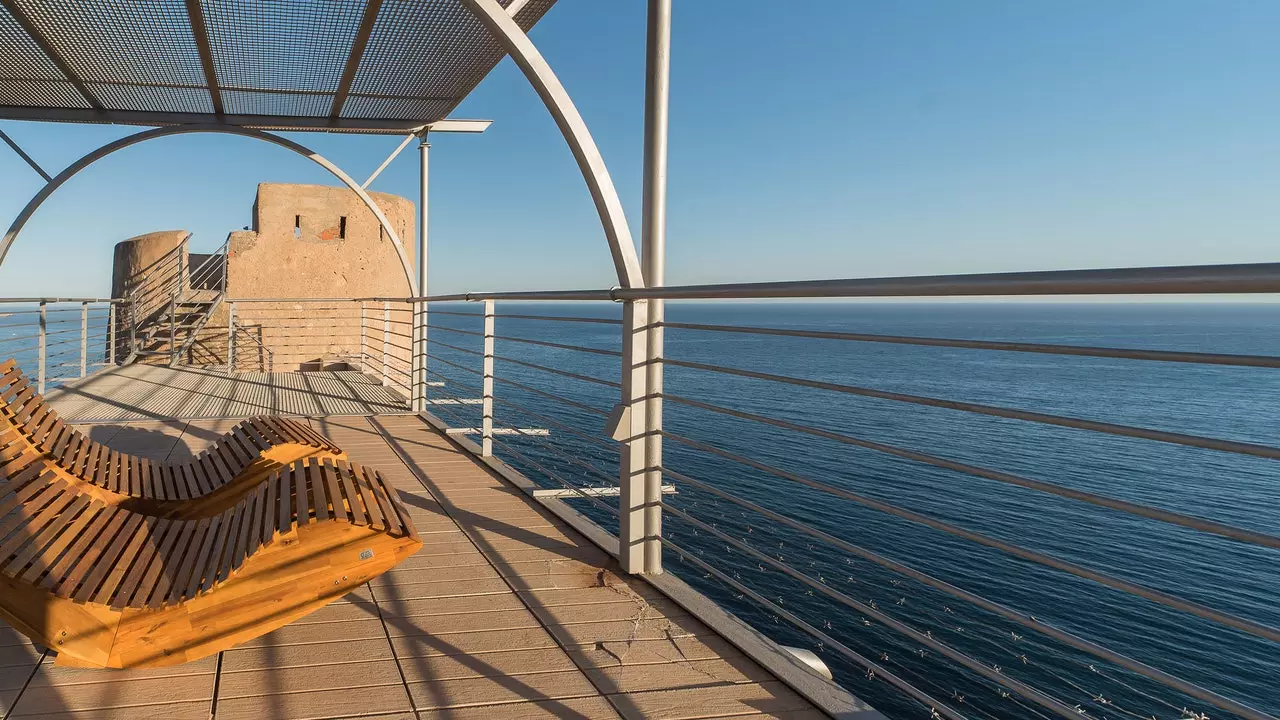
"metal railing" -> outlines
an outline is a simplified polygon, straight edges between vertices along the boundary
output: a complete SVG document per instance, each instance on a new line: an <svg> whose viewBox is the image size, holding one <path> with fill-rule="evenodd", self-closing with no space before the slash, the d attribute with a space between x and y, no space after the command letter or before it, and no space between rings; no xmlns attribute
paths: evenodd
<svg viewBox="0 0 1280 720"><path fill-rule="evenodd" d="M116 364L121 344L117 336L116 316L122 300L87 298L15 298L0 300L0 357L16 359L33 373L40 393L74 380L81 379L102 368Z"/></svg>
<svg viewBox="0 0 1280 720"><path fill-rule="evenodd" d="M1045 620L1050 613L965 588L987 582L980 574L956 577L814 523L778 499L803 496L806 503L840 504L976 547L980 558L1004 556L1069 583L1129 596L1179 627L1196 623L1196 636L1250 657L1277 651L1280 633L1268 614L1218 607L1201 593L1155 581L1103 554L1085 562L984 522L965 522L922 510L887 488L864 488L812 472L814 452L877 454L904 472L912 466L980 481L1001 502L1076 504L1072 512L1104 528L1158 533L1148 522L1176 529L1179 542L1214 536L1268 554L1280 547L1280 535L1263 519L1219 518L1212 513L1164 507L1146 498L1073 479L1038 478L1034 462L1016 470L983 460L981 451L917 447L927 440L813 421L791 407L779 413L751 407L768 398L802 391L813 402L869 402L950 413L1007 423L1160 446L1266 463L1280 458L1280 448L1267 442L937 395L778 369L742 355L729 360L647 355L642 345L650 337L640 305L650 299L728 299L1179 294L1280 293L1280 265L1265 265L1094 271L555 292L452 294L399 301L430 303L424 372L443 384L426 390L425 409L453 426L476 426L465 405L479 397L486 427L512 429L514 438L483 437L483 455L495 452L533 477L575 492L601 522L616 523L625 562L629 543L662 545L705 580L802 633L872 681L883 681L945 718L983 717L1002 702L1017 716L1146 715L1175 707L1182 717L1202 717L1205 710L1251 719L1273 718L1276 712L1231 697L1231 683L1192 681L1133 651L1123 652L1066 623ZM660 330L703 341L745 337L821 343L835 356L845 347L895 347L1007 356L1074 358L1083 363L1156 363L1163 366L1280 369L1280 357L1266 354L902 334L671 320ZM956 602L1012 638L997 653L936 620L931 625L826 574L839 571L814 546L892 577L895 589L909 582L947 609L944 618L959 623ZM898 638L898 653L907 646L956 667L971 688L992 687L995 700L982 703L894 655L863 652L855 638L792 607L798 595L814 606L837 607ZM645 391L643 369L655 363L703 378L709 388L739 383L723 400L716 391ZM587 302L606 300L622 305L608 317L501 311L507 303L532 301ZM539 323L603 328L614 339L609 345L571 342L560 336L508 330ZM754 453L751 443L725 442L761 430L790 435L795 457ZM700 418L688 428L662 427L660 403ZM1050 645L1072 658L1069 672L1022 649ZM551 430L551 438L518 432L514 418L529 418ZM745 579L750 567L768 588L788 582L792 594L780 598ZM616 505L600 500L598 483L611 481L622 500ZM667 460L650 464L651 445L654 435L667 443ZM484 312L467 312L445 304L460 301L484 304ZM777 548L810 548L801 565ZM655 478L681 488L678 497L665 496ZM726 473L752 478L726 486L717 480ZM599 389L595 402L586 402L581 387ZM675 524L666 533L659 511ZM603 451L584 461L583 448Z"/></svg>
<svg viewBox="0 0 1280 720"><path fill-rule="evenodd" d="M379 379L454 435L479 436L464 446L486 460L501 458L617 533L619 558L630 572L662 572L664 550L693 579L800 645L796 635L843 665L842 683L884 683L941 717L1146 716L1175 709L1186 718L1213 707L1215 713L1258 720L1277 711L1232 697L1240 688L1184 660L1153 656L1126 638L992 592L993 573L1066 588L1101 617L1120 615L1133 631L1149 616L1167 632L1193 627L1198 641L1222 643L1223 651L1263 658L1280 640L1273 614L1156 577L1107 555L1012 531L982 515L958 515L936 500L956 488L956 503L992 502L1003 516L1076 518L1096 532L1200 543L1213 550L1279 565L1280 535L1266 521L1156 499L1097 481L1071 467L1054 447L1060 432L1089 438L1101 458L1152 475L1172 453L1209 453L1206 467L1223 467L1225 457L1270 464L1280 449L1258 436L1126 420L1121 412L1093 418L1060 403L1034 408L1035 397L948 397L904 382L881 384L860 364L858 371L840 374L830 358L869 356L897 362L931 353L932 369L1012 366L1008 358L1083 363L1077 370L1129 374L1125 368L1218 368L1215 372L1280 369L1280 356L1218 348L1160 348L1054 339L901 334L880 329L712 321L679 313L659 326L647 325L649 300L1280 293L1280 264L570 291L569 292L469 293L425 297L277 300L281 311L257 310L255 338L275 352L277 369L325 353ZM904 557L875 536L857 533L794 505L836 512L885 533L926 533L932 546L967 559L964 568L940 567L931 553ZM922 433L893 419L973 418L972 436L946 429ZM816 361L787 364L796 346L777 342L821 344ZM528 301L570 303L591 313L530 309ZM861 420L871 406L884 410L887 430ZM866 467L884 483L868 485L847 467ZM302 351L281 366L280 349L295 341ZM902 611L910 587L925 607ZM1017 452L990 452L1015 438L1026 446ZM1041 465L1028 448L1059 453ZM848 567L877 582L860 584Z"/></svg>

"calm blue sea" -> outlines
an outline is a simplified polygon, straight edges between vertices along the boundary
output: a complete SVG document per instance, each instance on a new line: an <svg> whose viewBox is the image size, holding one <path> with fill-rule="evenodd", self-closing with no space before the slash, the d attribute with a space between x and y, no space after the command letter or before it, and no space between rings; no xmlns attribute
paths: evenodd
<svg viewBox="0 0 1280 720"><path fill-rule="evenodd" d="M831 441L667 402L666 429L763 463L1269 625L1280 626L1280 553ZM785 375L1271 445L1277 444L1280 370L668 330L668 357ZM1275 534L1280 533L1280 465L1271 460L787 386L696 370L668 368L667 393ZM1280 713L1280 649L1274 644L924 527L668 439L664 462L670 468L1272 714ZM1224 713L861 559L856 559L674 480L681 489L668 502L811 577L1097 718L1179 718L1186 707L1220 719ZM1280 305L1202 304L671 304L667 318L684 322L1247 354L1280 355ZM972 718L1033 718L1051 715L853 608L837 603L668 514L665 529L674 542L839 641ZM594 439L601 436L606 412L616 400L616 390L498 360L496 417L500 425L552 428L551 438L501 438L498 453L546 486L603 484L616 478L616 451L544 421L547 416ZM668 550L666 566L782 643L818 649L843 685L894 718L928 718L929 710L721 583ZM616 326L498 318L498 335L617 350ZM616 381L618 359L498 339L497 355ZM449 380L441 392L476 397L479 377L440 360L479 370L478 358L433 343L433 370ZM619 317L613 305L499 304L499 313ZM478 338L433 329L431 339L478 351ZM432 324L478 331L477 318L433 314ZM437 407L457 424L477 424L475 407ZM581 500L574 503L607 527L617 527L612 512ZM503 382L509 380L575 401L570 404ZM475 313L476 305L448 309Z"/></svg>

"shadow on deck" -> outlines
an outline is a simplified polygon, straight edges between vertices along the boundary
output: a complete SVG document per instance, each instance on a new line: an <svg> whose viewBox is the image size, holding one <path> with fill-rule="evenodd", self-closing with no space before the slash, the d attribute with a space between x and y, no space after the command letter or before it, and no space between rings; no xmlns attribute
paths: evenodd
<svg viewBox="0 0 1280 720"><path fill-rule="evenodd" d="M404 398L375 378L356 371L304 372L239 372L229 375L222 371L188 367L173 368L136 364L112 368L46 393L48 402L69 422L123 422L145 420L246 418L254 415L319 416L335 415L358 416L397 414L407 412Z"/></svg>
<svg viewBox="0 0 1280 720"><path fill-rule="evenodd" d="M327 418L309 421L358 461L377 467L402 495L426 544L417 555L338 602L256 640L193 664L153 670L103 671L56 667L48 653L0 623L0 713L6 717L181 718L455 718L824 717L810 703L645 581L622 576L615 560L414 415ZM178 460L198 451L236 421L219 419L112 422L88 428L93 437L118 449L156 459ZM163 387L134 394L145 407L159 408L159 398L196 408L205 389ZM106 377L61 393L58 410L102 390ZM201 382L219 382L217 374L170 370ZM211 404L264 409L245 401L211 398ZM143 375L152 381L167 375L152 367ZM346 383L373 382L356 373Z"/></svg>

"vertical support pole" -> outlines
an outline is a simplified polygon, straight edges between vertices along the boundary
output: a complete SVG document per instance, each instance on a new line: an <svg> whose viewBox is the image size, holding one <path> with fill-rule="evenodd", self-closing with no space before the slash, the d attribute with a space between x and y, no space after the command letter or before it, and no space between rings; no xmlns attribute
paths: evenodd
<svg viewBox="0 0 1280 720"><path fill-rule="evenodd" d="M382 383L384 387L389 385L389 358L391 323L391 302L383 302L383 338L381 371Z"/></svg>
<svg viewBox="0 0 1280 720"><path fill-rule="evenodd" d="M645 572L646 516L646 417L647 349L647 300L636 300L623 303L621 399L622 415L615 437L620 443L620 496L619 559L624 572L639 574Z"/></svg>
<svg viewBox="0 0 1280 720"><path fill-rule="evenodd" d="M129 344L130 356L137 352L138 348L137 337L137 328L135 307L137 302L130 300L128 307L129 337Z"/></svg>
<svg viewBox="0 0 1280 720"><path fill-rule="evenodd" d="M484 329L482 399L482 425L481 429L482 443L482 455L489 458L492 454L494 375L495 321L495 301L487 298L484 302Z"/></svg>
<svg viewBox="0 0 1280 720"><path fill-rule="evenodd" d="M108 366L115 366L116 360L118 331L117 326L117 303L112 302L108 304L108 329L107 362Z"/></svg>
<svg viewBox="0 0 1280 720"><path fill-rule="evenodd" d="M360 303L360 327L359 370L362 374L366 372L367 328L366 327L366 302L362 300Z"/></svg>
<svg viewBox="0 0 1280 720"><path fill-rule="evenodd" d="M86 302L82 302L81 315L80 356L80 370L79 377L83 378L87 376L88 342L88 318L89 304Z"/></svg>
<svg viewBox="0 0 1280 720"><path fill-rule="evenodd" d="M642 245L642 266L647 287L662 287L665 282L665 267L667 163L670 66L671 0L649 0L647 42ZM654 299L648 301L647 323L646 386L649 398L645 404L645 573L658 574L662 572L662 520L661 507L662 497L663 407L662 403L664 338L662 325L665 315L664 300Z"/></svg>
<svg viewBox="0 0 1280 720"><path fill-rule="evenodd" d="M169 366L174 367L177 362L176 343L177 321L177 293L171 293L169 306L170 326L169 350L170 358Z"/></svg>
<svg viewBox="0 0 1280 720"><path fill-rule="evenodd" d="M418 245L416 254L418 274L418 296L425 297L428 293L429 241L429 153L430 145L425 129L420 136L419 148L420 160L420 197L418 205ZM426 301L414 304L414 325L413 380L412 405L414 410L423 412L426 408L427 390L427 362L428 310Z"/></svg>
<svg viewBox="0 0 1280 720"><path fill-rule="evenodd" d="M47 301L41 300L39 304L38 363L38 392L43 395L46 391L47 377L46 363L47 359Z"/></svg>
<svg viewBox="0 0 1280 720"><path fill-rule="evenodd" d="M228 305L228 322L227 345L227 370L228 374L234 373L235 369L235 341L236 319L236 303L230 302Z"/></svg>

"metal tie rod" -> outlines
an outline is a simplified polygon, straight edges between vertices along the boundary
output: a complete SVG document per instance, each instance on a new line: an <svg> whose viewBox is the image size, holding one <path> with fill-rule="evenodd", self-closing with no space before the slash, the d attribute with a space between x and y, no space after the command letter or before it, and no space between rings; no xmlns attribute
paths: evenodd
<svg viewBox="0 0 1280 720"><path fill-rule="evenodd" d="M1133 437L1189 446L1274 459L1280 459L1280 448L1131 426L1053 415L1002 407L899 393L843 384L833 383L686 361L663 358L663 364L838 392L867 397L988 415L1116 435Z"/></svg>
<svg viewBox="0 0 1280 720"><path fill-rule="evenodd" d="M1078 713L1075 709L1048 695L924 633L868 604L856 600L804 574L669 504L662 501L661 506L666 510L704 530L741 551L836 601L877 620L888 627L934 650L987 679L1011 688L1022 697L1068 720L1078 720Z"/></svg>
<svg viewBox="0 0 1280 720"><path fill-rule="evenodd" d="M1224 354L1064 345L920 337L753 327L671 322L664 322L663 326L667 328L707 331L867 342L1046 354L1160 361L1185 363L1280 368L1280 357L1236 354Z"/></svg>
<svg viewBox="0 0 1280 720"><path fill-rule="evenodd" d="M698 558L694 552L685 549L665 537L660 537L659 541L679 554L681 559L690 561L711 575L743 595L749 597L770 612L784 619L824 644L833 648L877 677L881 678L914 699L950 720L967 720L966 716L937 700L879 664L862 655L751 589L722 571Z"/></svg>
<svg viewBox="0 0 1280 720"><path fill-rule="evenodd" d="M928 454L746 412L734 410L666 393L663 398L685 405L808 434L965 474L1034 490L1201 531L1265 547L1280 548L1280 537L1264 533L1248 530L1206 519L1142 505L972 465Z"/></svg>
<svg viewBox="0 0 1280 720"><path fill-rule="evenodd" d="M677 442L735 461L762 471L857 503L985 546L1143 598L1275 642L1280 642L1280 630L1248 619L1236 616L1141 585L1083 567L1077 564L1031 550L865 496L801 476L664 430L662 435Z"/></svg>
<svg viewBox="0 0 1280 720"><path fill-rule="evenodd" d="M970 592L884 556L836 537L669 468L662 467L663 473L689 485L712 494L740 507L754 512L823 542L910 578L1059 641L1193 697L1252 720L1276 720L1273 716L1266 714L1134 659L1072 634L996 602Z"/></svg>

